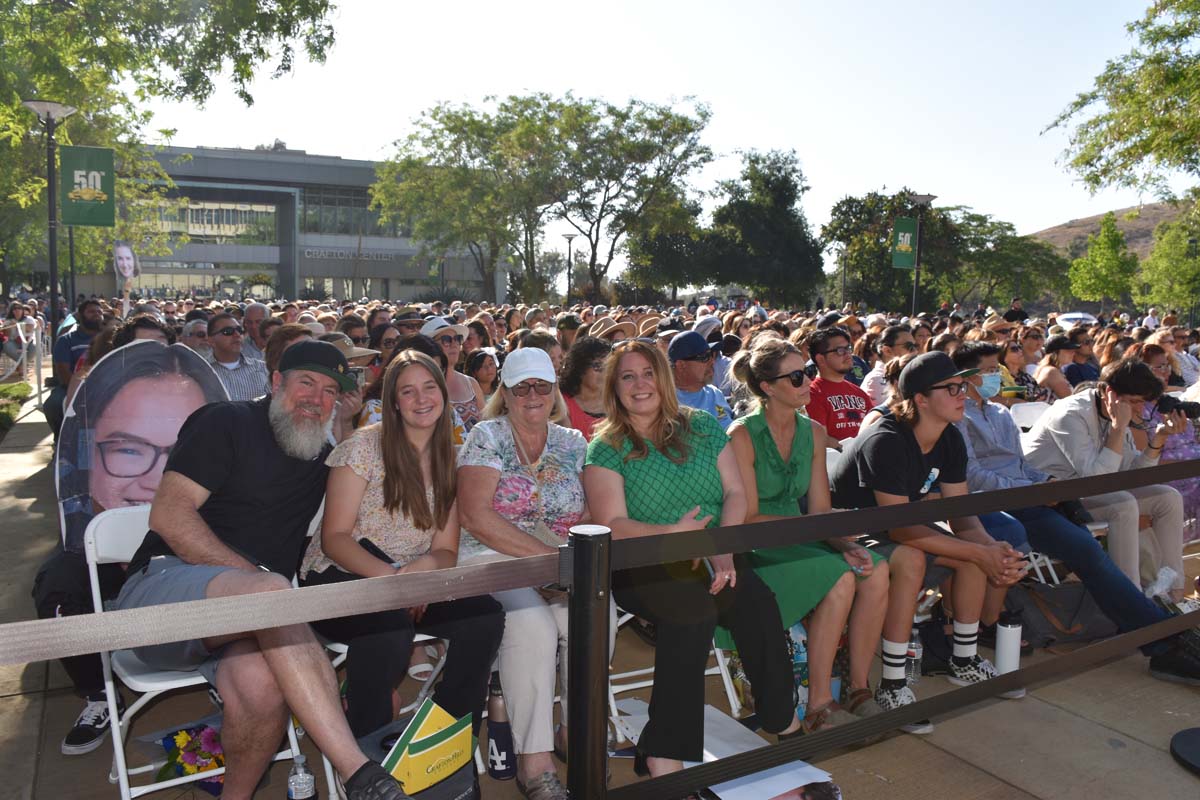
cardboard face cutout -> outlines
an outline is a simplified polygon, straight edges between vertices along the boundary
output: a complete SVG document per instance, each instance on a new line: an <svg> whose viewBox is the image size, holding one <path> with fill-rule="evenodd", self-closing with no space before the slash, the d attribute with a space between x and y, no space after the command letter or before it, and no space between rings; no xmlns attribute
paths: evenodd
<svg viewBox="0 0 1200 800"><path fill-rule="evenodd" d="M118 239L113 245L113 266L118 294L124 295L132 291L133 285L133 279L140 275L140 265L132 246L127 242Z"/></svg>
<svg viewBox="0 0 1200 800"><path fill-rule="evenodd" d="M106 354L89 372L66 411L56 454L56 477L63 544L68 551L82 552L83 534L92 517L106 509L150 503L161 479L169 453L186 418L203 405L228 400L227 391L204 358L184 345L165 346L155 341L139 340Z"/></svg>

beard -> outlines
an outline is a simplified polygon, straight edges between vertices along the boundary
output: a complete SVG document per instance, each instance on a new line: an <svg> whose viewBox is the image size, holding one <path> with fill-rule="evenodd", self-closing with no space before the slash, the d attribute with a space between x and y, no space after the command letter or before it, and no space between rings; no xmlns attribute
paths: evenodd
<svg viewBox="0 0 1200 800"><path fill-rule="evenodd" d="M100 330L102 326L102 321L88 318L80 318L80 326L84 329L90 332L95 332Z"/></svg>
<svg viewBox="0 0 1200 800"><path fill-rule="evenodd" d="M328 440L332 427L332 414L324 420L296 419L292 413L283 406L282 395L273 395L269 407L269 420L276 441L286 455L300 460L309 461L320 455Z"/></svg>

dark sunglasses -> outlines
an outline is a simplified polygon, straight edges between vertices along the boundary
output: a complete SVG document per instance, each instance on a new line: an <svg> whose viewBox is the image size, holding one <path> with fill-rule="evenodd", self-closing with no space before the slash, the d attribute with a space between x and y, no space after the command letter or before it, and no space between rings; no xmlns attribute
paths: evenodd
<svg viewBox="0 0 1200 800"><path fill-rule="evenodd" d="M797 370L790 372L764 379L768 382L772 382L784 379L788 379L793 387L800 388L804 383L807 378L806 373L802 370Z"/></svg>
<svg viewBox="0 0 1200 800"><path fill-rule="evenodd" d="M398 341L397 337L388 338L382 339L380 343L383 347L387 348L391 348L395 346Z"/></svg>
<svg viewBox="0 0 1200 800"><path fill-rule="evenodd" d="M712 351L708 351L708 352L694 356L681 359L680 360L692 362L705 363L712 361L715 355Z"/></svg>
<svg viewBox="0 0 1200 800"><path fill-rule="evenodd" d="M369 336L361 336L359 337L349 337L355 345L363 345L369 342Z"/></svg>
<svg viewBox="0 0 1200 800"><path fill-rule="evenodd" d="M843 345L845 346L832 347L817 353L824 355L835 354L841 356L843 356L851 353L853 348L848 345Z"/></svg>
<svg viewBox="0 0 1200 800"><path fill-rule="evenodd" d="M214 335L226 336L241 335L244 333L244 329L239 326L228 326L214 332Z"/></svg>
<svg viewBox="0 0 1200 800"><path fill-rule="evenodd" d="M523 382L511 387L510 390L515 396L520 397L528 396L531 390L542 396L548 396L552 391L555 384L544 381L538 380L533 382Z"/></svg>
<svg viewBox="0 0 1200 800"><path fill-rule="evenodd" d="M198 338L208 338L207 332L202 330L196 330L191 336Z"/></svg>
<svg viewBox="0 0 1200 800"><path fill-rule="evenodd" d="M1014 352L1019 353L1024 351L1020 346L1016 345L1010 345L1008 348L1008 352Z"/></svg>
<svg viewBox="0 0 1200 800"><path fill-rule="evenodd" d="M903 342L905 343L898 344L897 347L902 347L909 352L913 352L917 350L918 346L915 342Z"/></svg>
<svg viewBox="0 0 1200 800"><path fill-rule="evenodd" d="M464 338L460 335L448 335L450 334L437 337L437 341L444 346L449 346L456 343L458 344L462 344Z"/></svg>

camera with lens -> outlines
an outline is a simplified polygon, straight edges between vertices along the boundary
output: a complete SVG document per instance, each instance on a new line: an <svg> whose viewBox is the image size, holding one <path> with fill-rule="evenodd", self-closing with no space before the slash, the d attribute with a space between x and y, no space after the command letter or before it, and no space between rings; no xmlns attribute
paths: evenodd
<svg viewBox="0 0 1200 800"><path fill-rule="evenodd" d="M1188 419L1195 419L1200 418L1200 403L1181 400L1171 395L1164 395L1159 398L1155 409L1161 414L1166 415L1178 411L1182 411Z"/></svg>

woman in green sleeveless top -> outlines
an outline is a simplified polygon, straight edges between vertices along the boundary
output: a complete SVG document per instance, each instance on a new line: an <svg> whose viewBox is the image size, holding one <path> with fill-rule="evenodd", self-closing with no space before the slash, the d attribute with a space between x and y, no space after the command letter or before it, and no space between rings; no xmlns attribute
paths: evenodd
<svg viewBox="0 0 1200 800"><path fill-rule="evenodd" d="M749 555L754 570L774 592L784 624L788 626L810 614L807 643L810 687L804 730L812 732L882 711L872 698L868 675L882 631L889 589L888 564L854 541L841 538L755 551ZM760 336L734 359L732 373L756 400L756 410L731 425L730 436L748 498L747 523L799 516L803 497L810 515L830 512L831 502L826 463L826 435L824 429L801 412L809 400L810 384L804 371L805 360L795 346L776 336ZM844 709L832 696L831 676L837 645L848 620L850 628L850 693Z"/></svg>

